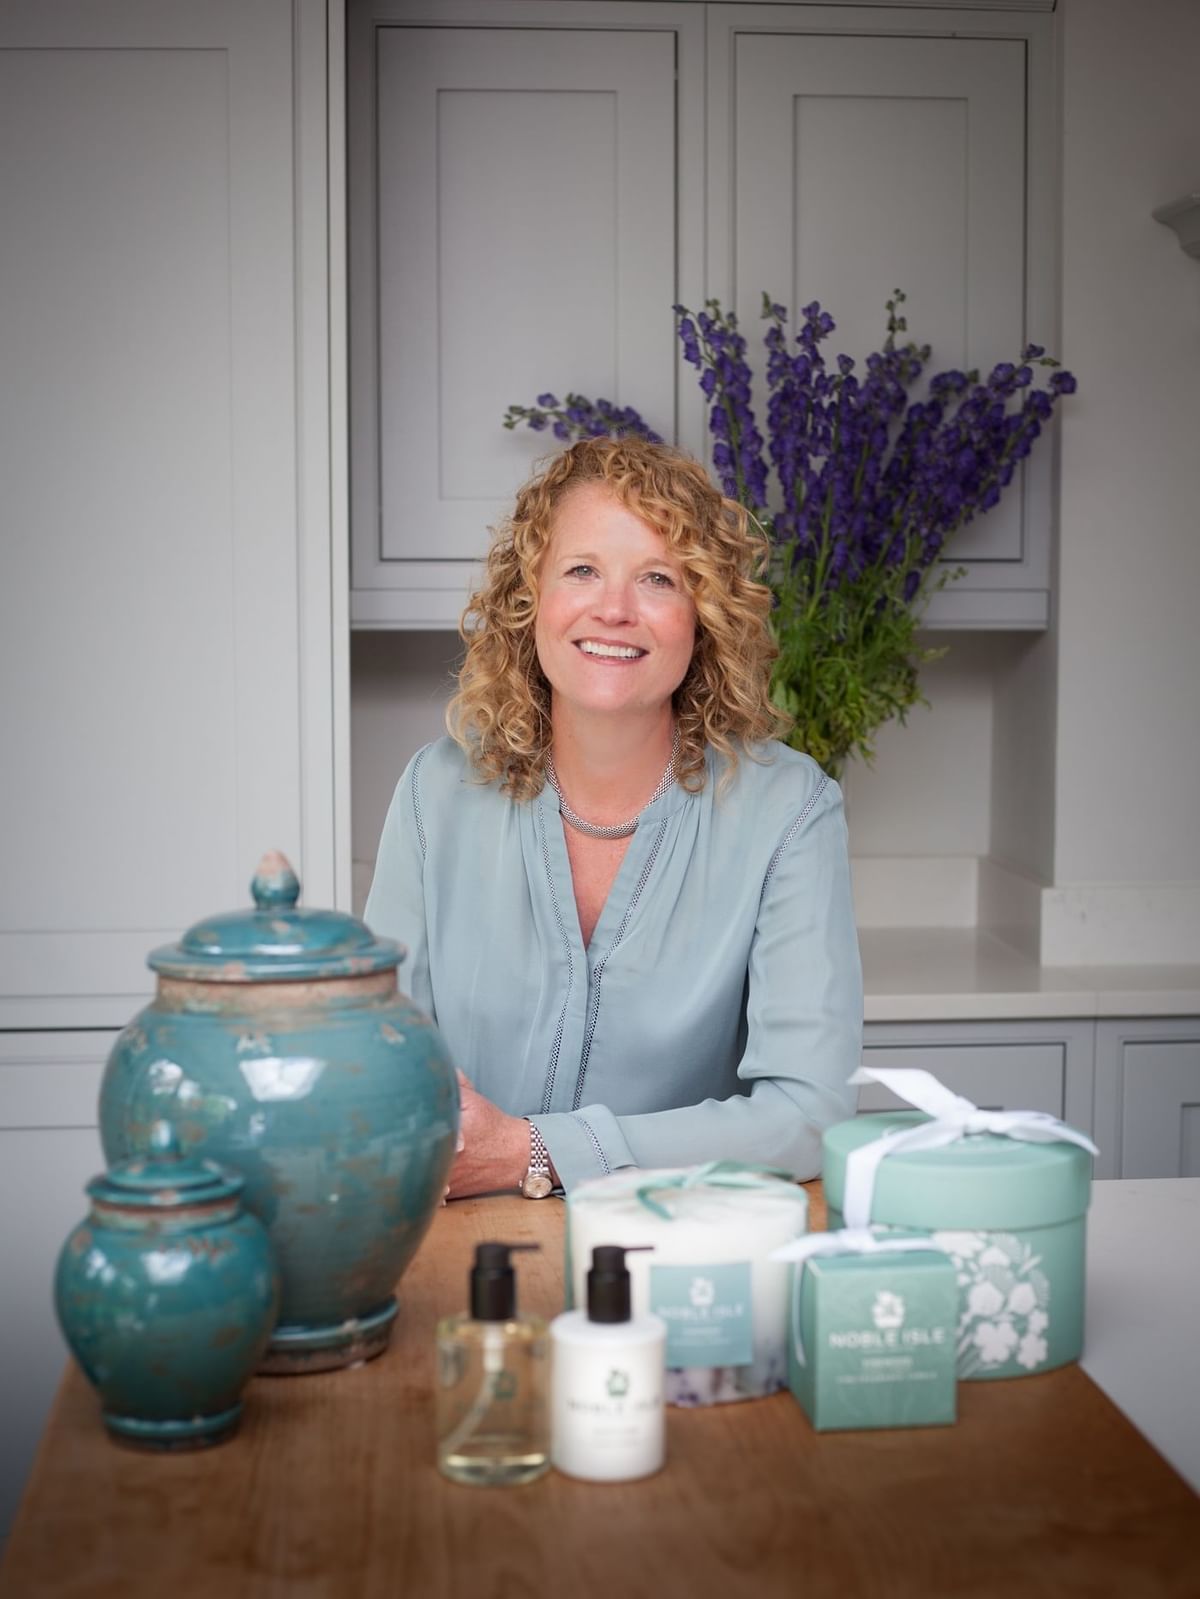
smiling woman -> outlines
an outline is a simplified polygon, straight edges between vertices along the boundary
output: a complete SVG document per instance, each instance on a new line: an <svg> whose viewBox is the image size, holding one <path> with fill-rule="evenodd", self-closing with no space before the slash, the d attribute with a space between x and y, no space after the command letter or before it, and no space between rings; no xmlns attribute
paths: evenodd
<svg viewBox="0 0 1200 1599"><path fill-rule="evenodd" d="M410 948L407 982L413 998L433 1015L462 1070L464 1145L451 1175L453 1196L518 1187L531 1198L623 1166L679 1165L723 1157L766 1163L808 1178L818 1171L821 1129L850 1113L861 1043L862 995L840 791L811 760L773 740L780 722L768 699L770 593L757 579L766 552L742 508L716 491L699 465L665 446L603 438L574 444L525 487L490 550L485 580L465 614L467 653L448 719L452 736L417 753L400 780L385 826L366 919Z"/></svg>

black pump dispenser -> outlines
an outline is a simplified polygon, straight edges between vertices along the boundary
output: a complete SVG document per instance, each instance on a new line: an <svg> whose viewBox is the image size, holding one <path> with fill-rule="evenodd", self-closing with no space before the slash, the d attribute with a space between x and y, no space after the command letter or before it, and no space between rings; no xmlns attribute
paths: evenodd
<svg viewBox="0 0 1200 1599"><path fill-rule="evenodd" d="M590 1321L608 1325L631 1321L631 1279L625 1264L625 1257L628 1252L651 1249L652 1245L634 1246L601 1245L593 1247L591 1268L587 1274L587 1314Z"/></svg>
<svg viewBox="0 0 1200 1599"><path fill-rule="evenodd" d="M470 1274L470 1313L473 1320L494 1322L514 1320L516 1308L515 1275L510 1258L512 1252L538 1250L538 1244L509 1244L498 1242L482 1242L475 1247L475 1262Z"/></svg>

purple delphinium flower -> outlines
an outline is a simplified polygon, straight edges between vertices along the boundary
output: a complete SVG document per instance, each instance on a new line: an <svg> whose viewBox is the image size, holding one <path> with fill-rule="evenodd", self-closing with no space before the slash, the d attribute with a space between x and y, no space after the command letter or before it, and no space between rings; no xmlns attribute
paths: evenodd
<svg viewBox="0 0 1200 1599"><path fill-rule="evenodd" d="M680 304L674 307L684 359L701 371L701 387L710 403L709 428L714 440L712 458L724 492L756 512L764 511L767 503L767 467L763 455L763 442L751 404L751 375L744 336L739 333L736 316L723 312L715 299L695 316Z"/></svg>
<svg viewBox="0 0 1200 1599"><path fill-rule="evenodd" d="M564 442L591 437L610 436L616 438L632 436L654 443L663 443L662 437L651 428L633 407L620 407L603 398L593 401L582 395L569 392L561 404L553 394L546 393L539 396L535 407L511 405L504 416L504 426L511 430L522 424L539 433L550 426L555 437Z"/></svg>
<svg viewBox="0 0 1200 1599"><path fill-rule="evenodd" d="M679 304L674 309L683 358L696 368L709 413L713 465L724 491L764 520L793 569L810 563L817 589L856 583L867 573L890 574L898 591L912 597L911 571L922 582L952 533L995 504L1049 419L1056 399L1077 389L1072 373L1057 370L1045 390L1034 387L1033 365L1058 366L1039 344L1026 344L1019 363L997 362L986 379L954 368L931 376L924 400L908 399L930 356L929 347L896 341L907 329L899 289L887 303L887 335L882 350L867 355L861 375L853 358L840 353L831 370L820 347L835 329L834 319L815 300L801 309L799 330L789 337L787 309L764 294L768 438L760 433L752 401L752 374L736 316L712 298L698 314ZM546 391L533 407L510 406L504 425L553 430L555 438L632 435L662 441L635 410L570 392L563 403ZM775 469L779 492L768 495L769 465Z"/></svg>
<svg viewBox="0 0 1200 1599"><path fill-rule="evenodd" d="M953 533L998 503L1062 397L1077 392L1073 374L1055 369L1044 388L1035 386L1035 367L1059 367L1038 343L1024 345L1019 362L999 361L986 376L951 368L931 375L920 399L910 395L930 359L931 349L905 340L904 294L897 289L887 303L887 336L860 364L844 353L827 362L822 346L835 330L834 319L815 301L803 307L793 332L786 307L763 294L766 395L765 440L756 420L750 363L736 317L713 298L697 313L674 307L682 358L696 369L708 410L712 464L725 494L749 508L772 536L772 627L781 646L771 692L797 724L793 740L836 772L850 750L869 754L872 729L919 700L916 671L923 657L913 641L921 599L953 574L938 564ZM534 408L510 406L505 426L552 427L557 438L632 434L659 441L636 411L570 393L562 406L547 392Z"/></svg>

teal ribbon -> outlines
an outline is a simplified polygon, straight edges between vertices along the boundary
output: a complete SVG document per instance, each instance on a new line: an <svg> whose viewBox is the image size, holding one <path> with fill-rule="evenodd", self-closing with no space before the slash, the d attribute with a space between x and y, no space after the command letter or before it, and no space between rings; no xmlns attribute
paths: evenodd
<svg viewBox="0 0 1200 1599"><path fill-rule="evenodd" d="M667 1220L674 1220L672 1212L651 1197L656 1193L672 1190L684 1191L706 1185L736 1189L754 1189L765 1190L780 1180L795 1185L795 1175L785 1170L721 1159L636 1187L637 1200L655 1215Z"/></svg>

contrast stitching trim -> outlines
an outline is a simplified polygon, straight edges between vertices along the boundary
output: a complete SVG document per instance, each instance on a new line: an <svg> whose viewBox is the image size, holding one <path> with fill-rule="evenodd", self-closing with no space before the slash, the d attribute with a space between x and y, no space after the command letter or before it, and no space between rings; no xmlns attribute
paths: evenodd
<svg viewBox="0 0 1200 1599"><path fill-rule="evenodd" d="M601 982L606 964L620 943L642 895L666 833L669 818L664 818L660 823L648 857L612 942L594 971L582 1053L572 1109L577 1111L581 1104L585 1077L598 1016Z"/></svg>
<svg viewBox="0 0 1200 1599"><path fill-rule="evenodd" d="M781 857L793 838L803 825L829 782L828 776L823 774L820 782L801 812L791 825L770 859L763 883L763 891L765 891L777 867Z"/></svg>
<svg viewBox="0 0 1200 1599"><path fill-rule="evenodd" d="M418 779L421 766L432 745L426 745L417 755L414 760L410 782L411 796L417 833L423 861L427 854L427 842L422 819L418 788Z"/></svg>
<svg viewBox="0 0 1200 1599"><path fill-rule="evenodd" d="M541 1114L550 1113L554 1085L563 1041L573 981L573 970L574 966L570 942L555 890L543 815L539 809L537 819L537 824L547 883L555 918L567 959L567 988L557 1027L542 1098Z"/></svg>
<svg viewBox="0 0 1200 1599"><path fill-rule="evenodd" d="M582 1127L590 1139L597 1157L603 1169L603 1175L611 1174L611 1168L604 1151L594 1131L586 1119L576 1113L573 1117Z"/></svg>

